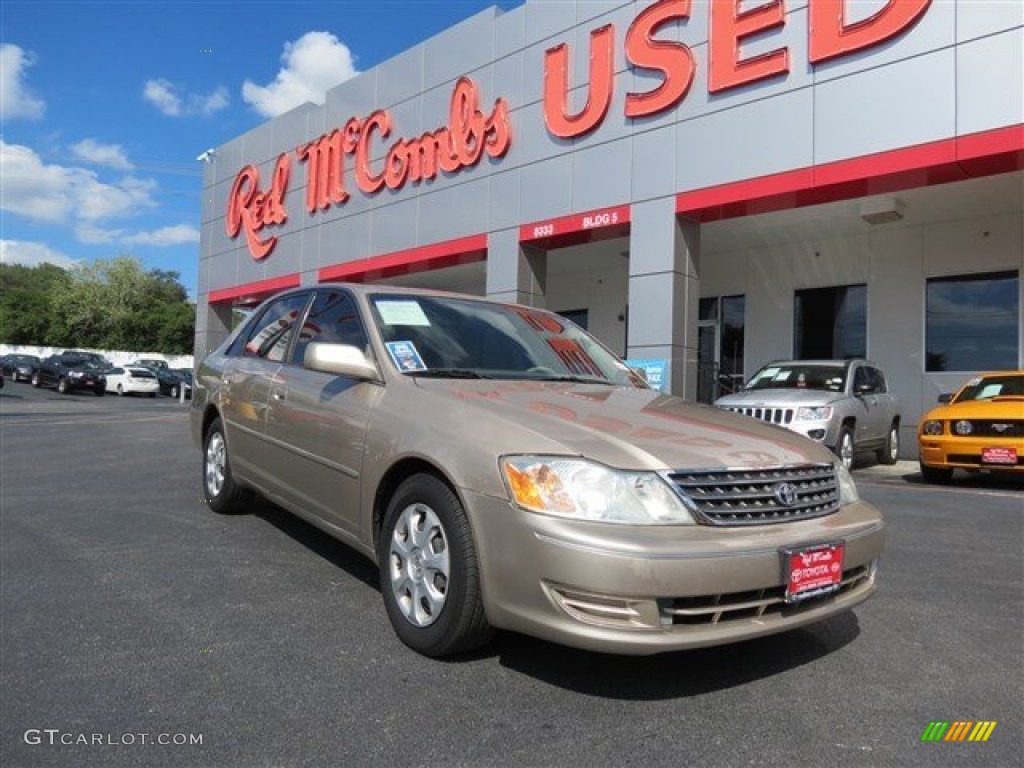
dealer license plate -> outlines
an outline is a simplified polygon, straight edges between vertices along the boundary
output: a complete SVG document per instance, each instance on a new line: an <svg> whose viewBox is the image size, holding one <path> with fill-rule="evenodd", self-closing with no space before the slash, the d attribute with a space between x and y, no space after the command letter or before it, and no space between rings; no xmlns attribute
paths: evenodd
<svg viewBox="0 0 1024 768"><path fill-rule="evenodd" d="M783 550L783 558L784 576L786 585L785 600L791 603L837 591L842 581L843 563L845 551L845 543L839 542L792 550Z"/></svg>
<svg viewBox="0 0 1024 768"><path fill-rule="evenodd" d="M1018 462L1018 457L1017 450L1012 447L989 447L982 449L981 460L983 464L1010 465L1016 465Z"/></svg>

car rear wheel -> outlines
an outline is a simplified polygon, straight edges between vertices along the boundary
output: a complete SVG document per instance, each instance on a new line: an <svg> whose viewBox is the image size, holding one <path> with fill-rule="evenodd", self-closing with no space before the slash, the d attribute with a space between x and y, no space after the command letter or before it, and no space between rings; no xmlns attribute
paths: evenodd
<svg viewBox="0 0 1024 768"><path fill-rule="evenodd" d="M442 657L463 653L479 647L490 639L492 632L483 608L476 551L466 514L459 499L445 483L433 475L417 474L405 480L389 501L378 543L381 589L388 616L397 635L409 647L425 656Z"/></svg>
<svg viewBox="0 0 1024 768"><path fill-rule="evenodd" d="M118 396L124 396L124 390L123 385L119 383L116 387L116 392Z"/></svg>
<svg viewBox="0 0 1024 768"><path fill-rule="evenodd" d="M887 465L893 465L897 463L899 452L899 424L895 421L890 427L888 434L882 448L878 451L877 456L880 463Z"/></svg>
<svg viewBox="0 0 1024 768"><path fill-rule="evenodd" d="M843 426L840 431L836 444L835 453L839 457L845 468L849 470L852 466L854 457L854 445L852 429L848 426Z"/></svg>
<svg viewBox="0 0 1024 768"><path fill-rule="evenodd" d="M31 379L31 385L36 388L39 388L41 385L40 375L37 373L33 373Z"/></svg>
<svg viewBox="0 0 1024 768"><path fill-rule="evenodd" d="M934 467L928 466L922 463L920 466L921 475L925 482L930 483L946 483L952 480L953 473L953 469L944 467Z"/></svg>
<svg viewBox="0 0 1024 768"><path fill-rule="evenodd" d="M218 417L211 424L207 432L204 443L203 479L206 503L214 511L221 514L237 514L245 511L251 499L251 494L234 481L232 474L222 422Z"/></svg>
<svg viewBox="0 0 1024 768"><path fill-rule="evenodd" d="M105 395L105 387L95 387L93 391L95 395L101 397Z"/></svg>
<svg viewBox="0 0 1024 768"><path fill-rule="evenodd" d="M66 379L60 378L57 385L57 391L62 394L68 394L69 390L68 383Z"/></svg>

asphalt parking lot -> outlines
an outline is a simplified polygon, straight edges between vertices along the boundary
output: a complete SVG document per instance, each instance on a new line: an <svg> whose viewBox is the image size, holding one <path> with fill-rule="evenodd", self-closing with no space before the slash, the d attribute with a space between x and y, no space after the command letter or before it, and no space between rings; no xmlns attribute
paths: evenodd
<svg viewBox="0 0 1024 768"><path fill-rule="evenodd" d="M475 656L445 663L420 658L396 640L385 615L371 563L268 503L241 517L217 517L201 501L199 455L189 439L187 408L167 399L68 396L9 382L0 393L2 660L0 764L14 766L625 766L712 765L1021 766L1024 638L1024 487L979 478L942 489L922 485L912 463L858 470L860 493L887 513L889 538L876 597L853 612L810 628L733 646L646 658L621 658L581 652L506 633ZM921 743L922 733L934 721L996 721L988 742Z"/></svg>

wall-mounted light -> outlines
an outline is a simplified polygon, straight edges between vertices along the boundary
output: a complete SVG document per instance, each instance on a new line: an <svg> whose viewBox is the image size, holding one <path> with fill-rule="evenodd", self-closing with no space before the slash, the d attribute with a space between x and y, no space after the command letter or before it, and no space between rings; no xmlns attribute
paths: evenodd
<svg viewBox="0 0 1024 768"><path fill-rule="evenodd" d="M861 205L860 215L865 222L874 225L898 221L904 219L905 203L893 197L877 197L864 200Z"/></svg>

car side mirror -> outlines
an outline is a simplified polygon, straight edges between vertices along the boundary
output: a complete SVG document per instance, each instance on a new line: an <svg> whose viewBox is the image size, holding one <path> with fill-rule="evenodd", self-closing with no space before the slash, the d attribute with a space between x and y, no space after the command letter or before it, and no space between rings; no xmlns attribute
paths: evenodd
<svg viewBox="0 0 1024 768"><path fill-rule="evenodd" d="M325 373L330 373L360 380L381 381L381 376L376 364L366 358L362 350L355 346L339 344L312 342L306 348L303 361L304 368Z"/></svg>
<svg viewBox="0 0 1024 768"><path fill-rule="evenodd" d="M954 395L953 393L943 393L938 396L937 401L940 404L948 404L952 402Z"/></svg>

